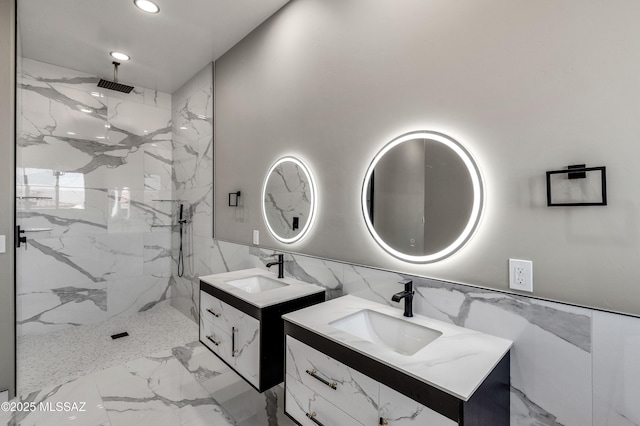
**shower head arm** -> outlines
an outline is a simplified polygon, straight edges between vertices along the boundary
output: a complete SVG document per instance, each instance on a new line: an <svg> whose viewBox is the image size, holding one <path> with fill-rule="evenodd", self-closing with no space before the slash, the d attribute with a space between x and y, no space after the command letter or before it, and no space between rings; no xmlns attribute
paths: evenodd
<svg viewBox="0 0 640 426"><path fill-rule="evenodd" d="M118 68L120 64L119 62L113 61L112 63L114 66L114 82L117 83L118 81Z"/></svg>

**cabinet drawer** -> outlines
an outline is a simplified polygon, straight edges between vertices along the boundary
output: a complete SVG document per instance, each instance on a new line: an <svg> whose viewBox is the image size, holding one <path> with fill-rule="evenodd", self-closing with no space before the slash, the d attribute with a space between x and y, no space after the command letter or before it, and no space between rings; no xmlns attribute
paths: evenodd
<svg viewBox="0 0 640 426"><path fill-rule="evenodd" d="M210 323L220 325L223 320L222 316L224 308L223 306L224 302L223 302L211 295L203 291L200 291L200 318L209 321Z"/></svg>
<svg viewBox="0 0 640 426"><path fill-rule="evenodd" d="M379 419L378 415L379 385L376 381L322 353L288 335L285 340L287 345L286 358L286 373L293 378L302 383L309 389L319 395L345 412L368 425L377 425Z"/></svg>
<svg viewBox="0 0 640 426"><path fill-rule="evenodd" d="M380 384L380 417L385 420L388 426L420 426L424 425L435 426L456 426L458 423L444 416L392 389L384 385Z"/></svg>
<svg viewBox="0 0 640 426"><path fill-rule="evenodd" d="M363 424L377 424L377 422L371 423L360 423L346 413L340 410L317 393L306 387L302 383L290 376L286 374L285 385L285 409L286 413L295 418L297 422L304 426L317 426L320 424L324 426L363 426ZM308 416L312 416L316 421L311 420Z"/></svg>
<svg viewBox="0 0 640 426"><path fill-rule="evenodd" d="M224 335L220 330L201 316L200 321L200 338L201 342L207 346L211 350L215 353L222 357L223 354L222 349L227 346L222 340Z"/></svg>

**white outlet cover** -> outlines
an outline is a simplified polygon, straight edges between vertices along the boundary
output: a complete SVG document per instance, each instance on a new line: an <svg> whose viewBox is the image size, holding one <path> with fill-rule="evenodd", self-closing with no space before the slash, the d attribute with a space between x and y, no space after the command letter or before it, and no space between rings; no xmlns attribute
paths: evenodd
<svg viewBox="0 0 640 426"><path fill-rule="evenodd" d="M0 235L0 253L5 253L6 251L6 236L4 235Z"/></svg>
<svg viewBox="0 0 640 426"><path fill-rule="evenodd" d="M533 270L532 261L516 259L509 259L509 288L516 290L529 292L533 293Z"/></svg>
<svg viewBox="0 0 640 426"><path fill-rule="evenodd" d="M253 230L253 244L255 245L259 245L259 231L257 230Z"/></svg>
<svg viewBox="0 0 640 426"><path fill-rule="evenodd" d="M9 395L7 390L0 392L0 403L4 402L8 402L8 399Z"/></svg>

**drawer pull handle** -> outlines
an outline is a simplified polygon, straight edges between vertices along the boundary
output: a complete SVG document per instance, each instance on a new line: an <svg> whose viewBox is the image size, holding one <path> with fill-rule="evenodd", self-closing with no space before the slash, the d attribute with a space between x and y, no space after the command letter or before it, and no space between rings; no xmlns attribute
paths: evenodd
<svg viewBox="0 0 640 426"><path fill-rule="evenodd" d="M381 416L379 420L379 424L380 426L384 426L388 425L388 423L387 419L386 419L382 417Z"/></svg>
<svg viewBox="0 0 640 426"><path fill-rule="evenodd" d="M316 417L316 413L314 412L310 413L306 413L306 415L311 421L320 426L325 426L314 417Z"/></svg>
<svg viewBox="0 0 640 426"><path fill-rule="evenodd" d="M208 310L206 311L213 315L217 318L221 317L219 316L221 315L216 313L211 309L210 308L205 310Z"/></svg>
<svg viewBox="0 0 640 426"><path fill-rule="evenodd" d="M214 340L212 336L206 336L207 339L212 342L215 346L219 346L220 342L221 341L218 341Z"/></svg>
<svg viewBox="0 0 640 426"><path fill-rule="evenodd" d="M318 380L332 389L336 390L337 388L337 382L334 381L330 382L322 378L317 375L317 371L315 368L312 370L306 370L306 373Z"/></svg>
<svg viewBox="0 0 640 426"><path fill-rule="evenodd" d="M236 357L235 356L238 352L235 348L235 336L238 331L238 329L234 327L232 327L232 357Z"/></svg>

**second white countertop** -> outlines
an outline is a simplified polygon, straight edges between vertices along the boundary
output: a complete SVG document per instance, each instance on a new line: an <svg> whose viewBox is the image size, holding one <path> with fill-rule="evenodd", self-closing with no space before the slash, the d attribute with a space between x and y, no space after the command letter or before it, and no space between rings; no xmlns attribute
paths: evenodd
<svg viewBox="0 0 640 426"><path fill-rule="evenodd" d="M285 320L325 337L439 389L465 401L469 399L513 345L512 341L454 325L419 315L409 318L403 317L403 312L396 308L353 296L348 295L284 315ZM330 325L329 323L362 310L372 310L442 332L442 335L432 342L411 356L403 355L366 340L364 340Z"/></svg>

